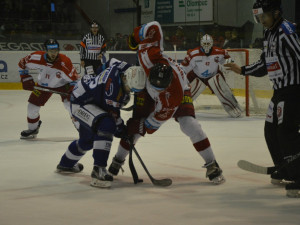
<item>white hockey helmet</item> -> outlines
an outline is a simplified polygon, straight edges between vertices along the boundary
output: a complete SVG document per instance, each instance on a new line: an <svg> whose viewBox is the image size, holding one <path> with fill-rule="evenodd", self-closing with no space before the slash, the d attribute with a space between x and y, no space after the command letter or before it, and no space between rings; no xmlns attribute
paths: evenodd
<svg viewBox="0 0 300 225"><path fill-rule="evenodd" d="M201 42L200 42L202 49L203 47L204 52L208 54L213 46L213 40L212 36L211 36L207 34L206 34L201 38Z"/></svg>
<svg viewBox="0 0 300 225"><path fill-rule="evenodd" d="M146 75L142 67L140 66L132 66L125 71L124 76L126 77L126 81L125 83L130 89L130 91L137 92L138 92L144 89L146 84Z"/></svg>

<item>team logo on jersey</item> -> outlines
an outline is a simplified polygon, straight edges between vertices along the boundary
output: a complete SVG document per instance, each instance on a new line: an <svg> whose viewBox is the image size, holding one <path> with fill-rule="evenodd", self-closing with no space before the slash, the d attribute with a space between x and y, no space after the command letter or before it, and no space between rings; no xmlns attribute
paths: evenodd
<svg viewBox="0 0 300 225"><path fill-rule="evenodd" d="M284 102L282 101L278 103L277 106L277 112L278 124L281 124L283 121L284 104Z"/></svg>
<svg viewBox="0 0 300 225"><path fill-rule="evenodd" d="M56 75L56 76L59 80L61 77L61 72L57 72Z"/></svg>
<svg viewBox="0 0 300 225"><path fill-rule="evenodd" d="M219 61L219 56L216 56L214 59L215 62L218 63L219 63L220 59Z"/></svg>
<svg viewBox="0 0 300 225"><path fill-rule="evenodd" d="M111 96L113 93L113 85L112 80L113 79L109 78L106 84L105 89L105 93L107 96Z"/></svg>
<svg viewBox="0 0 300 225"><path fill-rule="evenodd" d="M110 67L108 68L102 72L100 76L99 81L98 83L101 84L102 83L106 83L106 82L113 67Z"/></svg>

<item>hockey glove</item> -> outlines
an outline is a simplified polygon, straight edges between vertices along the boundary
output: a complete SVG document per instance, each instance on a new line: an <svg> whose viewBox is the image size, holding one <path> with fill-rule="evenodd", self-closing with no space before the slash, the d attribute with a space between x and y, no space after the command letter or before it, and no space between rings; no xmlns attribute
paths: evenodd
<svg viewBox="0 0 300 225"><path fill-rule="evenodd" d="M146 132L146 129L144 123L144 119L136 119L130 118L127 122L127 133L129 137L133 136L135 134L141 134L139 135L144 136Z"/></svg>
<svg viewBox="0 0 300 225"><path fill-rule="evenodd" d="M120 138L126 138L127 136L127 128L124 123L122 119L120 118L118 118L116 124L117 125L115 134L114 135L115 137Z"/></svg>
<svg viewBox="0 0 300 225"><path fill-rule="evenodd" d="M32 76L27 74L23 74L25 75L20 75L23 89L26 90L33 91L34 89L35 83Z"/></svg>
<svg viewBox="0 0 300 225"><path fill-rule="evenodd" d="M138 47L138 44L134 38L134 33L128 37L128 45L131 50L136 51Z"/></svg>

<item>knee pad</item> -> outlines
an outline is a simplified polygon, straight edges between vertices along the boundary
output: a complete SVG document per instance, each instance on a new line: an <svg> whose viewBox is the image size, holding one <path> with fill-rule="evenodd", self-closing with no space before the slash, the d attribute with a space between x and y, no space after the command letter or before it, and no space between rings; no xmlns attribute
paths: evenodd
<svg viewBox="0 0 300 225"><path fill-rule="evenodd" d="M29 103L28 106L27 110L28 118L33 119L37 118L38 117L39 117L40 106L37 106L31 103Z"/></svg>
<svg viewBox="0 0 300 225"><path fill-rule="evenodd" d="M74 143L77 145L79 153L80 152L87 151L92 149L93 147L93 141L87 141L80 139L79 138L78 142Z"/></svg>
<svg viewBox="0 0 300 225"><path fill-rule="evenodd" d="M113 136L116 131L116 123L114 118L110 116L106 116L102 118L97 122L95 129L96 127L96 133L99 138L107 140L112 140L113 138Z"/></svg>
<svg viewBox="0 0 300 225"><path fill-rule="evenodd" d="M183 133L187 135L191 139L192 143L196 143L208 137L206 135L203 131L201 127L201 126L196 119L190 116L185 116L183 117L179 117L178 120L180 124L180 127Z"/></svg>

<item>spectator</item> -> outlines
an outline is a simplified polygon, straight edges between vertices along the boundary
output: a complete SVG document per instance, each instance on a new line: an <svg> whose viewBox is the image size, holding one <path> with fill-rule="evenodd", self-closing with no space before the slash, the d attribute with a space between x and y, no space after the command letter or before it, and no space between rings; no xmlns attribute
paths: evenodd
<svg viewBox="0 0 300 225"><path fill-rule="evenodd" d="M241 48L241 41L238 37L238 32L234 29L231 33L231 40L229 40L229 42L227 44L227 48Z"/></svg>
<svg viewBox="0 0 300 225"><path fill-rule="evenodd" d="M221 48L222 48L224 41L224 37L221 35L219 26L217 25L215 25L211 33L212 39L213 37L214 45L215 46Z"/></svg>
<svg viewBox="0 0 300 225"><path fill-rule="evenodd" d="M115 50L125 50L127 47L127 39L126 41L121 33L116 33L116 37Z"/></svg>
<svg viewBox="0 0 300 225"><path fill-rule="evenodd" d="M228 48L228 43L231 39L231 31L230 30L226 30L225 33L225 38L223 46L223 50L224 49Z"/></svg>
<svg viewBox="0 0 300 225"><path fill-rule="evenodd" d="M186 40L186 38L184 34L183 28L182 26L178 26L176 31L175 36L174 34L171 38L171 43L173 46L176 45L177 50L185 50Z"/></svg>
<svg viewBox="0 0 300 225"><path fill-rule="evenodd" d="M202 29L200 29L197 33L196 40L195 41L195 45L193 46L197 46L200 45L201 40L204 35L205 35L205 31Z"/></svg>
<svg viewBox="0 0 300 225"><path fill-rule="evenodd" d="M254 42L254 43L249 45L249 48L255 48L262 49L263 47L263 38L256 38Z"/></svg>
<svg viewBox="0 0 300 225"><path fill-rule="evenodd" d="M112 37L111 37L108 42L107 45L107 49L110 51L114 51L115 50L115 46L116 42L114 38Z"/></svg>

